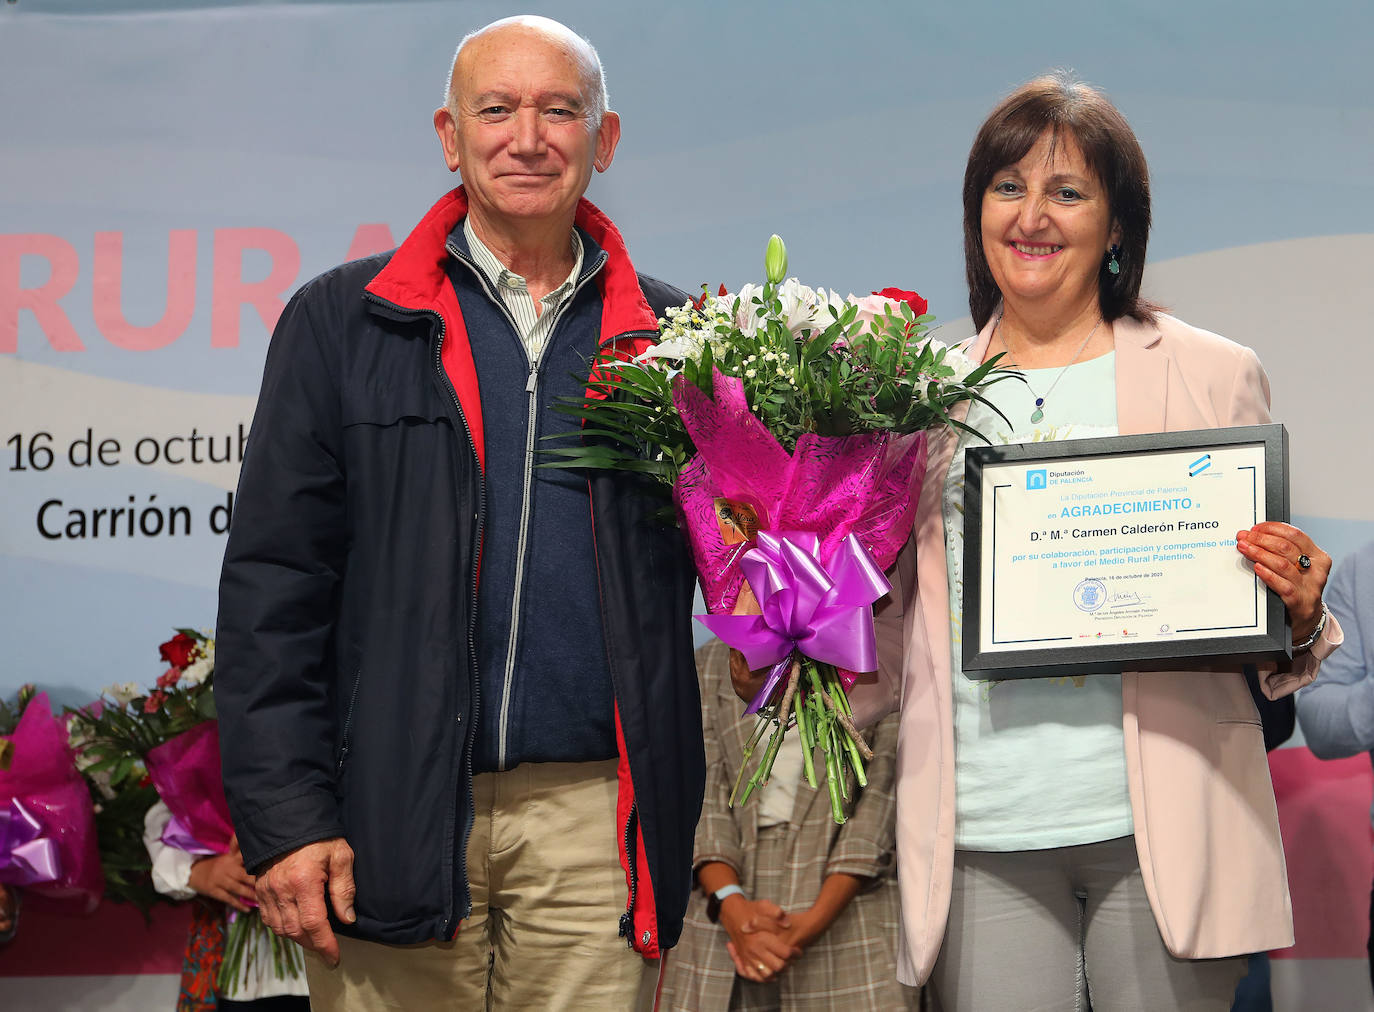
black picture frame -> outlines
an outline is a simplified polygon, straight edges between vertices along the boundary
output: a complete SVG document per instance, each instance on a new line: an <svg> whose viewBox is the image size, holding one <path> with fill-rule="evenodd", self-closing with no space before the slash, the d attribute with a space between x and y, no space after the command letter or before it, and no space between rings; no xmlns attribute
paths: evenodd
<svg viewBox="0 0 1374 1012"><path fill-rule="evenodd" d="M966 451L964 504L963 669L968 678L983 680L1058 676L1127 671L1237 669L1243 664L1292 660L1292 638L1286 609L1277 594L1265 587L1263 617L1256 615L1259 631L1252 635L1223 635L1162 641L1122 641L1063 644L1065 637L1027 642L1024 648L988 650L982 640L982 539L984 519L983 473L990 465L1040 463L1068 467L1084 459L1192 450L1203 452L1218 447L1263 445L1264 476L1256 476L1256 517L1261 493L1267 520L1289 520L1288 435L1281 423L1260 425L1003 445L970 445Z"/></svg>

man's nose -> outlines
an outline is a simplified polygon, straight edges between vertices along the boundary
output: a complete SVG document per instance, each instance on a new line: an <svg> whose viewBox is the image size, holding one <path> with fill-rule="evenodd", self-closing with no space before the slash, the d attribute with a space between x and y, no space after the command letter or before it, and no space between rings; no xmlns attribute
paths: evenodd
<svg viewBox="0 0 1374 1012"><path fill-rule="evenodd" d="M512 133L510 146L513 153L526 156L541 154L544 146L543 123L537 108L521 106L513 118Z"/></svg>

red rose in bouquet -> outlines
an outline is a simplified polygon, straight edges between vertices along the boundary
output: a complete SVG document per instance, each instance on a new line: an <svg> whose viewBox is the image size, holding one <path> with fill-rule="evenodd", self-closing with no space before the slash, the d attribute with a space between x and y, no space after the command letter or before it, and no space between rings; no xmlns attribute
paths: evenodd
<svg viewBox="0 0 1374 1012"><path fill-rule="evenodd" d="M172 639L160 645L159 650L161 658L172 667L183 669L189 665L193 656L199 648L199 642L191 636L183 632L178 632Z"/></svg>
<svg viewBox="0 0 1374 1012"><path fill-rule="evenodd" d="M928 310L928 301L917 293L892 287L888 287L872 293L896 301L905 303L910 306L916 316L921 316L926 314Z"/></svg>

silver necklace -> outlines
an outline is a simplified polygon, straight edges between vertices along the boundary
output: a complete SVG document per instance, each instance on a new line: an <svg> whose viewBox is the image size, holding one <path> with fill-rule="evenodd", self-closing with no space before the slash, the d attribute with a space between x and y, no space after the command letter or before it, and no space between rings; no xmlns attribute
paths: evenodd
<svg viewBox="0 0 1374 1012"><path fill-rule="evenodd" d="M1072 358L1060 371L1043 395L1037 395L1023 375L1023 379L1026 383L1027 387L1035 397L1034 408L1029 419L1032 424L1038 423L1044 418L1043 405L1069 367L1075 363L1099 328L1103 318L1099 319L1077 350ZM1009 353L1012 351L1003 334L1003 341ZM1000 314L994 332L998 330L1002 321Z"/></svg>

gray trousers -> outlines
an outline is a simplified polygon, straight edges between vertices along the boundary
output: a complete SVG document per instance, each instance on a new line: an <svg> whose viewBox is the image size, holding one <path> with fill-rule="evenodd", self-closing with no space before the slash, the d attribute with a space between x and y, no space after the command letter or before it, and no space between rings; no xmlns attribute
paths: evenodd
<svg viewBox="0 0 1374 1012"><path fill-rule="evenodd" d="M1184 960L1170 956L1163 943L1145 893L1133 837L1093 844L1037 851L999 852L956 851L949 926L931 981L942 1012L971 1012L1088 1010L1104 1012L1123 1010L1229 1010L1237 983L1248 968L1245 956L1213 960Z"/></svg>

